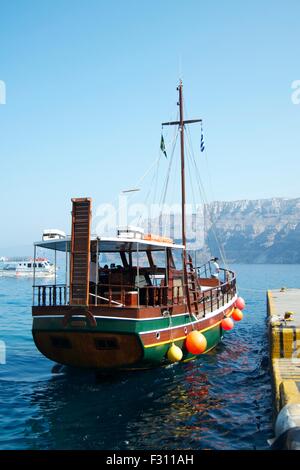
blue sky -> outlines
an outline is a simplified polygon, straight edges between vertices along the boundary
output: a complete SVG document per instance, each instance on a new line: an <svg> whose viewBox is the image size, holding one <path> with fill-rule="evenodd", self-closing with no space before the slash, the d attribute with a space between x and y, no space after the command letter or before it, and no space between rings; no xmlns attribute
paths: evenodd
<svg viewBox="0 0 300 470"><path fill-rule="evenodd" d="M0 79L6 83L6 105L0 105L1 219L0 251L5 247L29 243L39 238L43 227L56 227L68 230L70 221L70 197L91 195L95 205L113 200L120 191L134 185L157 157L162 121L176 116L176 88L180 73L183 79L188 118L203 117L207 157L199 152L199 127L192 130L195 151L204 180L208 181L207 160L214 190L208 196L220 200L250 199L280 196L299 197L300 106L291 102L291 83L300 78L298 51L300 37L299 26L300 5L298 1L241 1L157 0L146 1L56 0L2 0L0 4ZM163 160L161 168L165 171L168 162Z"/></svg>

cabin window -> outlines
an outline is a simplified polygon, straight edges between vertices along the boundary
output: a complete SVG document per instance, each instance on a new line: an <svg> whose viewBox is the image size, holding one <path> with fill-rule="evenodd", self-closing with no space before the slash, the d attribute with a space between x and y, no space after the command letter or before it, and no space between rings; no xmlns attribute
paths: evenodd
<svg viewBox="0 0 300 470"><path fill-rule="evenodd" d="M116 253L99 253L99 265L103 268L115 270L122 268L123 268L123 263L119 252L114 252Z"/></svg>
<svg viewBox="0 0 300 470"><path fill-rule="evenodd" d="M166 256L165 251L152 251L152 255L153 261L155 266L160 267L165 267L166 263Z"/></svg>
<svg viewBox="0 0 300 470"><path fill-rule="evenodd" d="M38 267L41 268L43 267L42 263L38 263Z"/></svg>
<svg viewBox="0 0 300 470"><path fill-rule="evenodd" d="M27 267L30 268L32 267L32 264L30 263L28 263Z"/></svg>

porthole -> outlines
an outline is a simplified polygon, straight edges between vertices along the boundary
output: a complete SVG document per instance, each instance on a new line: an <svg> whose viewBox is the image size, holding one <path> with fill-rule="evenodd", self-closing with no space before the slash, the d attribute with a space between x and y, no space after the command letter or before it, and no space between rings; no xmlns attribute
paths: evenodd
<svg viewBox="0 0 300 470"><path fill-rule="evenodd" d="M156 332L156 339L160 339L160 332Z"/></svg>
<svg viewBox="0 0 300 470"><path fill-rule="evenodd" d="M184 333L187 334L187 327L184 327Z"/></svg>

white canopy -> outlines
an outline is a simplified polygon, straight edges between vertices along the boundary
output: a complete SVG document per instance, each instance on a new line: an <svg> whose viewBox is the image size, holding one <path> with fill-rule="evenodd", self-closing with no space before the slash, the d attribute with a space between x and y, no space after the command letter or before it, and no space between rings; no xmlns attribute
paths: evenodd
<svg viewBox="0 0 300 470"><path fill-rule="evenodd" d="M111 252L130 251L134 252L139 251L163 251L167 248L178 249L184 249L183 245L155 241L151 240L151 241L140 239L129 239L118 237L100 237L92 236L91 239L92 246L98 239L98 251L107 253ZM66 238L60 240L56 239L39 241L34 243L34 246L64 252L70 252L71 237L67 236Z"/></svg>

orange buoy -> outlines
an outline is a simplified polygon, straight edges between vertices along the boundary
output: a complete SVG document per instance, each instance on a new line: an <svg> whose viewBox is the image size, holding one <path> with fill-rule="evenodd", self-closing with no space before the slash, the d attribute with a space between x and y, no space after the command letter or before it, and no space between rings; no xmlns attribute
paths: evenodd
<svg viewBox="0 0 300 470"><path fill-rule="evenodd" d="M241 321L243 318L243 314L240 309L236 308L233 311L232 315L232 319L236 321Z"/></svg>
<svg viewBox="0 0 300 470"><path fill-rule="evenodd" d="M235 303L235 307L239 309L239 310L243 310L245 307L245 302L243 298L242 297L238 297Z"/></svg>
<svg viewBox="0 0 300 470"><path fill-rule="evenodd" d="M194 330L187 335L185 346L188 351L189 352L193 354L200 354L204 352L206 350L207 346L207 341L205 337L201 332Z"/></svg>
<svg viewBox="0 0 300 470"><path fill-rule="evenodd" d="M234 325L234 323L232 319L228 317L225 317L221 322L222 329L226 331L233 329Z"/></svg>

